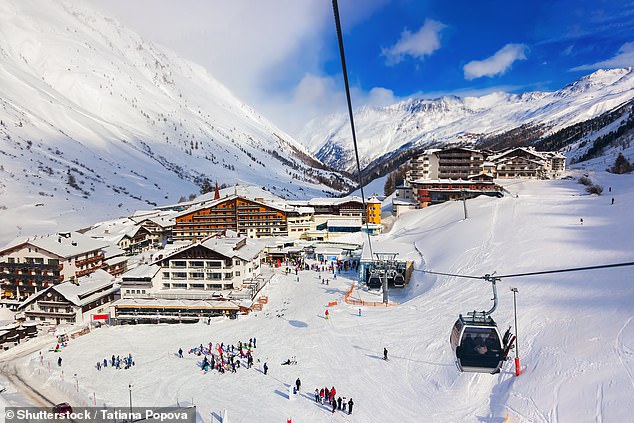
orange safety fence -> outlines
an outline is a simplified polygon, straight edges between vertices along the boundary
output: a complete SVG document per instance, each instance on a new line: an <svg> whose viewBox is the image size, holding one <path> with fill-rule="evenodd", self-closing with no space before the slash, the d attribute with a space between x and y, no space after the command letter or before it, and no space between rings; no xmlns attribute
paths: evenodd
<svg viewBox="0 0 634 423"><path fill-rule="evenodd" d="M329 307L334 306L335 306L339 303L336 301L332 301L334 302L328 302L327 306Z"/></svg>
<svg viewBox="0 0 634 423"><path fill-rule="evenodd" d="M267 304L268 302L268 296L261 296L260 298L259 296L258 302L261 304Z"/></svg>
<svg viewBox="0 0 634 423"><path fill-rule="evenodd" d="M354 283L352 283L350 288L348 292L344 295L344 300L347 304L359 306L360 305L364 306L377 307L379 306L384 307L395 306L399 304L395 302L388 302L388 303L372 301L367 301L348 298L352 295L354 288Z"/></svg>

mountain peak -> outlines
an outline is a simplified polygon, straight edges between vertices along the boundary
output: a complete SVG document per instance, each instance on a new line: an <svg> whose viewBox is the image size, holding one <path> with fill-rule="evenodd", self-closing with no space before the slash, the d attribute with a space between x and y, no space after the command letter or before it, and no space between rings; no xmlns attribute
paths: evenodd
<svg viewBox="0 0 634 423"><path fill-rule="evenodd" d="M555 92L529 92L518 94L496 92L477 97L446 96L435 99L411 98L386 107L373 109L372 113L364 113L355 118L361 163L365 166L374 161L386 158L404 148L422 148L459 142L468 134L471 141L494 134L498 134L525 125L533 125L554 131L584 120L590 119L618 106L634 97L634 68L622 68L596 71ZM352 144L348 131L333 131L330 123L341 121L331 118L327 121L311 123L311 133L303 132L301 137L322 143L313 146L318 158L328 164L334 164L348 171L354 171L351 152Z"/></svg>

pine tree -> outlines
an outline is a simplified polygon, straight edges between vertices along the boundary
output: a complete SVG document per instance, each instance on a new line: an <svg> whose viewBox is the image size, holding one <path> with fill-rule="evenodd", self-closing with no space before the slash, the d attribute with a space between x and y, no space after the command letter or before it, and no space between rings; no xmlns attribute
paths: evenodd
<svg viewBox="0 0 634 423"><path fill-rule="evenodd" d="M215 187L210 179L206 178L204 178L201 184L200 189L200 194L203 194L214 191Z"/></svg>
<svg viewBox="0 0 634 423"><path fill-rule="evenodd" d="M615 161L613 166L608 170L611 172L617 174L621 174L633 172L634 168L625 156L620 152Z"/></svg>

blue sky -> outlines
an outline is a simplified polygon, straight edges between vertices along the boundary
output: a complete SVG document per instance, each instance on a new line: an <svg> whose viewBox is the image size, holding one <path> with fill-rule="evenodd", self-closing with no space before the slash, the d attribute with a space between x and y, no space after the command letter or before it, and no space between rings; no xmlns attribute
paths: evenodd
<svg viewBox="0 0 634 423"><path fill-rule="evenodd" d="M412 96L436 97L443 95L481 95L491 92L553 91L599 68L634 66L634 0L477 1L399 0L339 0L354 107L391 104ZM234 0L230 2L147 0L111 0L90 2L146 38L171 49L181 56L199 63L237 95L292 135L296 135L307 120L345 111L345 102L331 0Z"/></svg>
<svg viewBox="0 0 634 423"><path fill-rule="evenodd" d="M630 52L629 56L604 65L634 65L634 45L627 46L628 42L634 42L634 1L533 1L529 2L471 1L415 1L397 0L386 4L364 22L346 33L346 47L351 78L368 87L379 86L390 88L399 98L419 92L431 94L435 93L489 90L498 87L520 90L554 90L593 70L595 64L615 58L623 45ZM339 63L333 60L328 63L329 72L335 72Z"/></svg>

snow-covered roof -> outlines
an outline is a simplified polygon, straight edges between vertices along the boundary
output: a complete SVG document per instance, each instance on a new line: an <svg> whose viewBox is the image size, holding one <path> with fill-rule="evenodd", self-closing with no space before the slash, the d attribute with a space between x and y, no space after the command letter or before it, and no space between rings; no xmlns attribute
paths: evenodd
<svg viewBox="0 0 634 423"><path fill-rule="evenodd" d="M264 248L264 242L258 240L245 237L217 237L211 236L202 240L186 244L172 245L172 249L166 249L154 255L152 259L154 263L163 260L181 252L199 245L216 252L226 257L230 258L237 257L244 260L251 260L257 257Z"/></svg>
<svg viewBox="0 0 634 423"><path fill-rule="evenodd" d="M343 227L358 228L362 226L362 223L360 219L329 219L326 223L328 228L335 227Z"/></svg>
<svg viewBox="0 0 634 423"><path fill-rule="evenodd" d="M544 159L544 153L536 151L532 148L522 147L516 147L488 157L487 160L490 161L496 161L506 156L514 156L518 154L518 152L523 152L527 154L531 155L539 159Z"/></svg>
<svg viewBox="0 0 634 423"><path fill-rule="evenodd" d="M125 298L116 301L111 305L115 307L138 308L175 308L179 309L190 308L217 309L233 309L238 310L241 305L239 301L223 299L219 301L215 300L199 300L177 299L161 299L155 298L151 299L145 298Z"/></svg>
<svg viewBox="0 0 634 423"><path fill-rule="evenodd" d="M160 269L160 266L153 264L141 264L129 270L120 276L123 280L130 279L149 278L153 278Z"/></svg>
<svg viewBox="0 0 634 423"><path fill-rule="evenodd" d="M118 256L107 259L104 260L104 261L108 266L112 266L117 264L126 262L128 261L128 257L126 256Z"/></svg>
<svg viewBox="0 0 634 423"><path fill-rule="evenodd" d="M213 207L226 201L229 201L238 198L244 198L250 201L266 206L277 209L281 211L285 211L294 210L294 208L288 206L288 204L282 203L276 203L260 201L253 199L248 198L237 195L230 195L230 196L207 202L195 206L182 211L174 215L175 218L187 215L197 211L212 207Z"/></svg>
<svg viewBox="0 0 634 423"><path fill-rule="evenodd" d="M416 206L417 204L418 203L414 200L406 199L401 199L393 198L392 200L392 204L398 206Z"/></svg>
<svg viewBox="0 0 634 423"><path fill-rule="evenodd" d="M361 197L354 195L356 196L352 196L340 198L333 198L321 197L313 198L308 201L307 205L312 206L320 206L339 205L344 204L348 202L357 202L362 203ZM291 202L291 204L295 204L295 202Z"/></svg>
<svg viewBox="0 0 634 423"><path fill-rule="evenodd" d="M79 278L76 284L71 282L65 282L52 287L56 291L65 298L74 304L80 306L92 301L97 297L107 295L105 292L96 292L114 285L114 277L103 270L99 269L89 275ZM108 294L113 291L107 291Z"/></svg>
<svg viewBox="0 0 634 423"><path fill-rule="evenodd" d="M125 254L125 251L117 246L118 245L111 245L107 247L106 246L103 250L105 255L106 260L112 258L121 256Z"/></svg>
<svg viewBox="0 0 634 423"><path fill-rule="evenodd" d="M52 286L36 294L32 295L19 305L19 309L23 309L24 307L52 290L56 291L67 300L76 306L82 306L102 297L106 296L119 289L114 282L114 277L102 269L99 269L94 272L86 276L78 278L77 283L67 282Z"/></svg>
<svg viewBox="0 0 634 423"><path fill-rule="evenodd" d="M18 238L3 248L3 251L26 245L30 245L49 252L64 259L85 254L89 252L105 249L110 244L104 240L100 240L75 232L61 232L57 234L52 234L27 238Z"/></svg>

